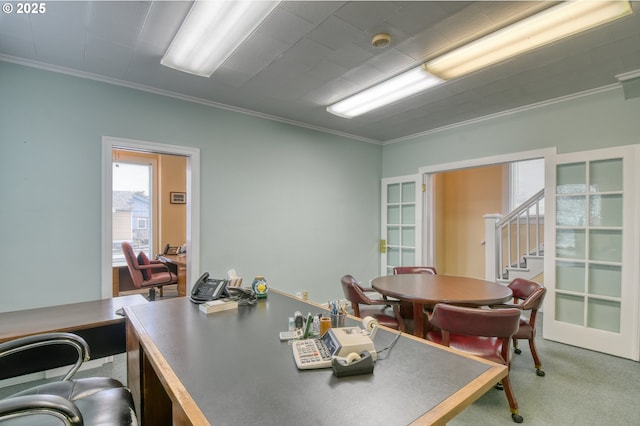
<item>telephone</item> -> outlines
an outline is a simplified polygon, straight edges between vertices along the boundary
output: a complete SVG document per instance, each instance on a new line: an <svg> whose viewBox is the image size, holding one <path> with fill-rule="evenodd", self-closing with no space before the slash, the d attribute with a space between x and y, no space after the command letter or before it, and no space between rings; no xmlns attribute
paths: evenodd
<svg viewBox="0 0 640 426"><path fill-rule="evenodd" d="M231 297L227 288L229 281L225 279L215 279L209 278L209 273L204 273L195 283L190 296L191 301L198 304L213 300Z"/></svg>
<svg viewBox="0 0 640 426"><path fill-rule="evenodd" d="M171 244L167 243L164 248L163 253L165 255L177 255L181 253L181 247L179 246L171 246L169 245Z"/></svg>

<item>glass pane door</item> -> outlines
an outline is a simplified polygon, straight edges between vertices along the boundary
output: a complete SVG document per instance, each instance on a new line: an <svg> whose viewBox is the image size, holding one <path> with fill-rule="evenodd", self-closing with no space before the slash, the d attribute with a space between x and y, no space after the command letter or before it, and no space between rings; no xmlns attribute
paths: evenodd
<svg viewBox="0 0 640 426"><path fill-rule="evenodd" d="M420 233L419 229L420 213L420 188L418 175L383 179L382 186L382 219L381 242L381 271L383 275L393 273L393 268L397 266L407 266L420 264Z"/></svg>
<svg viewBox="0 0 640 426"><path fill-rule="evenodd" d="M548 289L544 318L544 337L616 355L637 359L639 350L637 341L638 323L632 319L637 317L638 303L633 296L638 275L637 260L633 258L637 248L634 195L635 173L635 147L624 148L560 155L554 165L555 195L553 202L555 225L551 231L553 243L549 262L554 275L545 281Z"/></svg>

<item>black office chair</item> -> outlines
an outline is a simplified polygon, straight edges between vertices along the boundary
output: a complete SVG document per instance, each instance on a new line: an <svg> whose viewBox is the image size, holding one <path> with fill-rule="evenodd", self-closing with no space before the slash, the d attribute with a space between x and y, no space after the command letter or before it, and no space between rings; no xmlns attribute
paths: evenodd
<svg viewBox="0 0 640 426"><path fill-rule="evenodd" d="M71 379L84 361L89 360L89 347L85 340L75 334L67 333L46 333L17 339L0 344L0 359L33 349L49 346L61 345L73 348L77 353L77 359L75 363L61 380L35 386L4 398L0 400L0 424L8 426L28 425L33 426L56 425L64 424L73 425L89 425L133 426L138 424L130 391L116 379L101 377Z"/></svg>

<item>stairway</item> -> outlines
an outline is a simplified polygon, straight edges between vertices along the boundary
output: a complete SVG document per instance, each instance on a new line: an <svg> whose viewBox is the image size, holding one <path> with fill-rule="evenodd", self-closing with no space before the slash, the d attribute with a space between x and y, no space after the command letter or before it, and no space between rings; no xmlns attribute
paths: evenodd
<svg viewBox="0 0 640 426"><path fill-rule="evenodd" d="M544 255L533 254L533 255L524 255L520 264L510 266L506 268L496 282L508 284L512 280L516 278L533 279L544 272Z"/></svg>
<svg viewBox="0 0 640 426"><path fill-rule="evenodd" d="M504 217L497 214L485 215L485 280L506 284L518 277L528 279L536 277L544 272L544 215L541 208L541 203L544 199L544 189L540 191Z"/></svg>

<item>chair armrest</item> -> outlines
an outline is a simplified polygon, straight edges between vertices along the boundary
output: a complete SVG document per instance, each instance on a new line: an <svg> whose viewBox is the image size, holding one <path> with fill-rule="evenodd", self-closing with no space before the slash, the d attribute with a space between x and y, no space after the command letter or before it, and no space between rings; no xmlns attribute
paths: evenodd
<svg viewBox="0 0 640 426"><path fill-rule="evenodd" d="M513 308L522 310L522 306L518 304L517 304L503 303L505 304L490 305L490 308L493 309L504 309Z"/></svg>
<svg viewBox="0 0 640 426"><path fill-rule="evenodd" d="M0 421L16 417L21 417L31 415L50 415L56 417L68 425L76 425L83 426L83 421L82 416L77 406L70 401L60 396L41 394L39 395L32 395L11 397L0 400Z"/></svg>
<svg viewBox="0 0 640 426"><path fill-rule="evenodd" d="M169 269L167 265L161 262L158 264L150 264L138 265L137 268L141 270L158 270L169 271Z"/></svg>
<svg viewBox="0 0 640 426"><path fill-rule="evenodd" d="M386 299L388 300L382 299L371 299L371 301L370 305L380 305L389 306L400 305L401 301L397 300L392 300Z"/></svg>
<svg viewBox="0 0 640 426"><path fill-rule="evenodd" d="M86 341L80 336L70 333L44 333L20 338L5 342L0 344L0 358L39 347L54 345L66 345L75 348L78 354L78 358L76 362L62 380L69 380L81 366L83 362L90 359L89 347Z"/></svg>

